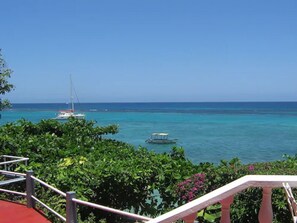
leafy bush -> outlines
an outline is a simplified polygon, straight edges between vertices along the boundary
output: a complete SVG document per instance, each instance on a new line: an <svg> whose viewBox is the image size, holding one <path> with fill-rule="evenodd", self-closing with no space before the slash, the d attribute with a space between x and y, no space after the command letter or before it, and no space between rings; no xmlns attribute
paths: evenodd
<svg viewBox="0 0 297 223"><path fill-rule="evenodd" d="M186 159L183 150L179 148L173 148L170 153L158 154L151 152L144 148L135 149L132 145L102 137L104 135L117 133L117 126L100 127L89 121L72 119L64 123L53 120L44 120L35 124L25 120L21 120L15 123L8 123L0 128L0 138L1 154L6 154L30 157L29 166L22 169L33 169L36 176L63 191L76 191L78 198L115 208L126 210L145 215L154 216L174 207L178 199L173 191L177 182L195 173L195 165ZM83 221L93 212L96 217L110 221L123 221L120 217L97 211L88 208L80 207L79 213ZM64 213L64 207L59 200L48 194L41 188L36 191L48 201L52 202L59 212Z"/></svg>
<svg viewBox="0 0 297 223"><path fill-rule="evenodd" d="M37 124L25 120L21 120L14 123L8 123L0 127L0 144L1 148L0 155L5 154L30 157L29 167L22 166L20 170L34 170L34 175L59 189L63 191L76 191L77 198L119 209L131 211L136 213L153 217L165 212L227 184L247 174L282 174L297 175L297 156L293 157L287 156L285 160L265 163L243 164L236 158L229 161L222 161L218 166L211 163L202 163L195 165L186 158L183 149L175 147L168 153L158 154L141 147L137 149L126 143L109 139L108 134L116 134L119 128L115 125L101 127L90 121L72 119L64 123L53 120L43 120ZM232 222L257 222L262 193L259 188L250 188L236 196L231 207ZM273 190L273 198L274 222L291 222L291 216L288 210L283 189ZM118 216L84 207L79 205L80 222L94 222L98 221L117 222L129 221ZM36 192L39 197L60 213L65 214L65 203L42 187L37 185ZM214 205L199 212L199 222L219 222L220 205Z"/></svg>

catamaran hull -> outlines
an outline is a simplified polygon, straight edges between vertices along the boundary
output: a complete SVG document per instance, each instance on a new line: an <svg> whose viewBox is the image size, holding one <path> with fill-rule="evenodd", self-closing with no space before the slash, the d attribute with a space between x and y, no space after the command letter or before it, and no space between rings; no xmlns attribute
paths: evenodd
<svg viewBox="0 0 297 223"><path fill-rule="evenodd" d="M67 120L72 117L76 119L84 119L85 117L85 115L83 114L62 114L64 115L59 115L55 118L53 119L60 120Z"/></svg>

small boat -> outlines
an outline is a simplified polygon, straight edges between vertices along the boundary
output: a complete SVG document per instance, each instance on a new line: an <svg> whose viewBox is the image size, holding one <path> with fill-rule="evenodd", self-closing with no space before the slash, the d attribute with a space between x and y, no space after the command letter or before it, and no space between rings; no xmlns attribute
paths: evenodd
<svg viewBox="0 0 297 223"><path fill-rule="evenodd" d="M175 144L177 141L177 139L170 139L168 138L169 134L167 133L153 133L150 137L150 138L146 140L147 143L156 144Z"/></svg>
<svg viewBox="0 0 297 223"><path fill-rule="evenodd" d="M71 104L71 109L66 110L62 110L58 112L60 113L53 119L60 120L66 120L71 117L78 119L83 119L85 118L85 114L79 113L75 113L74 107L73 96L73 92L72 79L70 75L70 92L71 98L70 96Z"/></svg>

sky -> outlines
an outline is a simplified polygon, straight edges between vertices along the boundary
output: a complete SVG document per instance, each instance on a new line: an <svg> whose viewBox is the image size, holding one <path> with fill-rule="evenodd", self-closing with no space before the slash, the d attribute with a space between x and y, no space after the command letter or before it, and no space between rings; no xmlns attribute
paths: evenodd
<svg viewBox="0 0 297 223"><path fill-rule="evenodd" d="M208 102L243 101L297 101L297 0L291 0L173 0L22 0L0 0L0 47L7 66L14 71L10 80L15 86L15 90L4 96L14 103L37 103L68 102L70 97L70 74L80 102Z"/></svg>

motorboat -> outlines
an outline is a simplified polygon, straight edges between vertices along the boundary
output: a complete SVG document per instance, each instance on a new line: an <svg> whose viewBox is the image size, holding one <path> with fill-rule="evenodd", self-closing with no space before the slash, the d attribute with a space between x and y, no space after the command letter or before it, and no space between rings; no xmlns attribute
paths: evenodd
<svg viewBox="0 0 297 223"><path fill-rule="evenodd" d="M147 143L156 144L175 144L177 141L177 139L169 139L169 134L167 133L152 133L150 137L146 141Z"/></svg>

